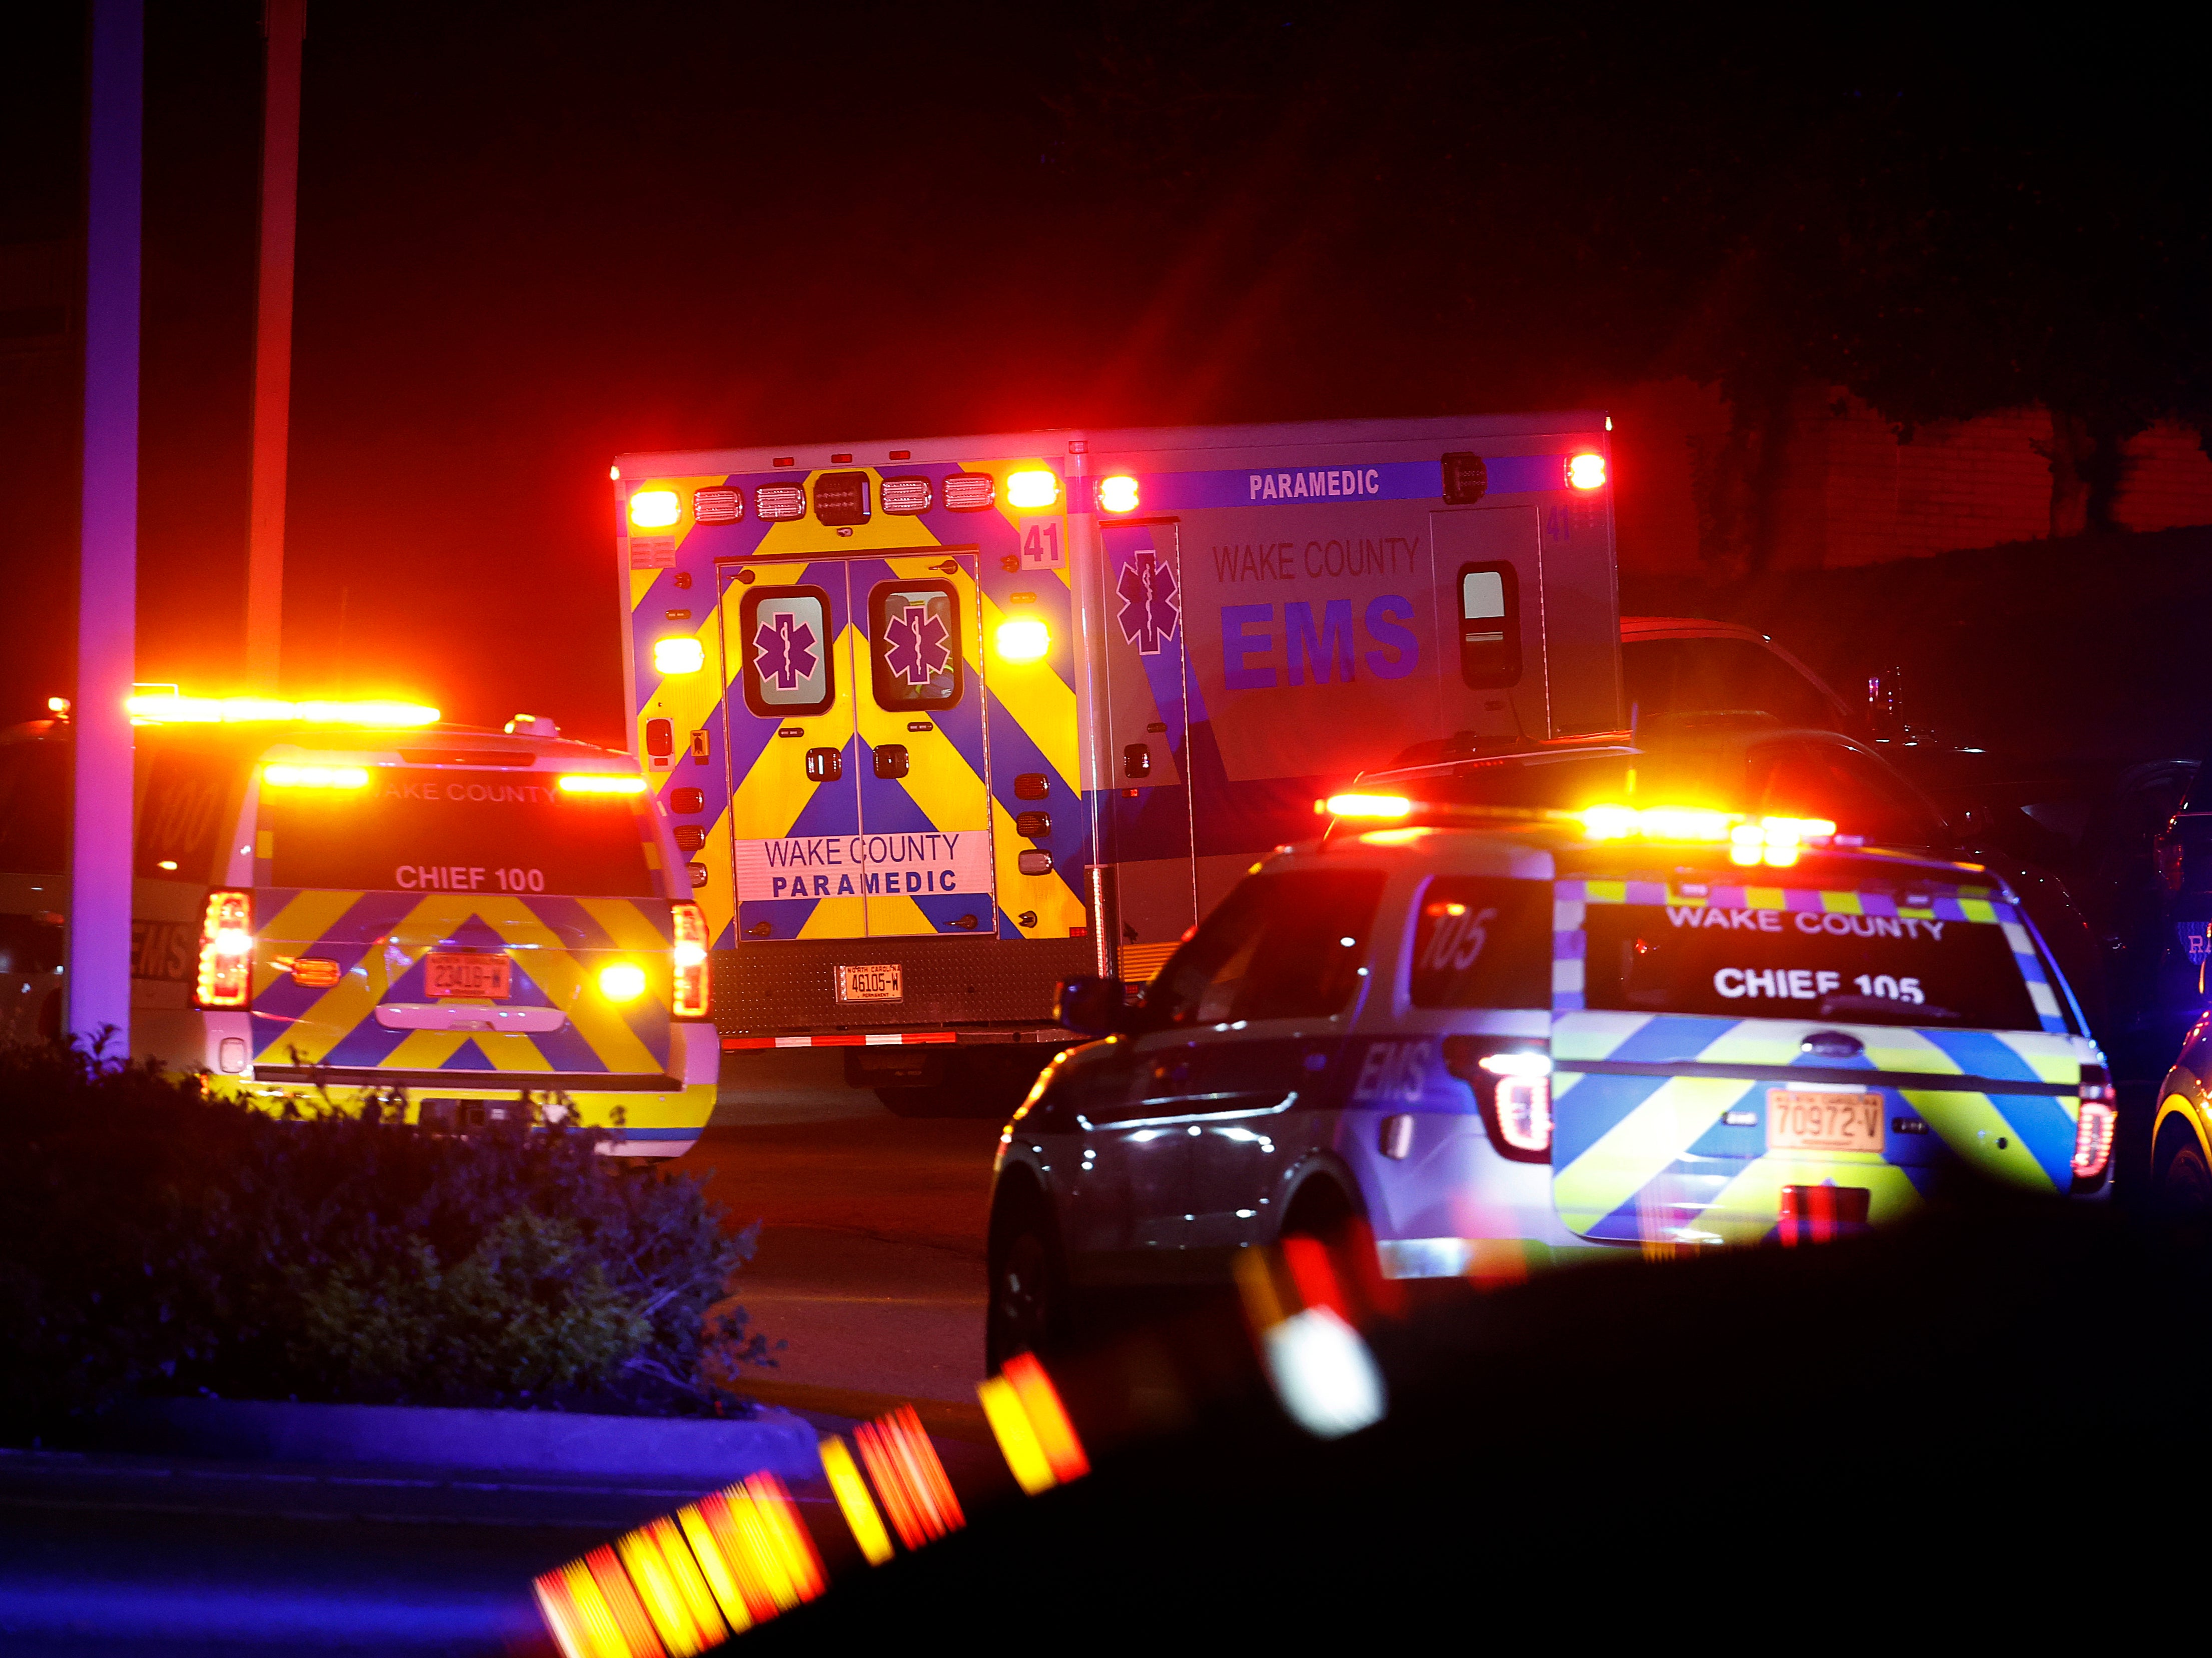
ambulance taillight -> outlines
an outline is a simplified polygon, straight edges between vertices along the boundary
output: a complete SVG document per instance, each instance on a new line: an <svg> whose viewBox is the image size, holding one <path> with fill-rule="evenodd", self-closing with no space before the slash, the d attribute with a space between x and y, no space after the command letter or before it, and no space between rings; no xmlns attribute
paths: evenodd
<svg viewBox="0 0 2212 1658"><path fill-rule="evenodd" d="M675 1017L703 1019L708 1017L711 996L708 928L701 907L693 902L678 902L671 905L673 925L674 988L672 1011Z"/></svg>
<svg viewBox="0 0 2212 1658"><path fill-rule="evenodd" d="M933 501L931 481L925 477L884 477L879 483L879 501L884 513L896 515L916 515L928 512Z"/></svg>
<svg viewBox="0 0 2212 1658"><path fill-rule="evenodd" d="M805 511L805 496L804 486L797 484L769 484L760 486L755 490L754 502L757 516L763 521L781 521L802 518Z"/></svg>
<svg viewBox="0 0 2212 1658"><path fill-rule="evenodd" d="M246 1007L250 998L253 950L251 893L240 890L218 890L209 894L204 911L194 997L196 1005L206 1009L235 1009Z"/></svg>
<svg viewBox="0 0 2212 1658"><path fill-rule="evenodd" d="M943 502L946 509L956 512L981 511L993 507L995 498L995 480L991 474L962 473L951 474L943 480Z"/></svg>
<svg viewBox="0 0 2212 1658"><path fill-rule="evenodd" d="M738 488L717 486L695 490L693 497L695 522L702 525L734 523L743 519L744 496Z"/></svg>
<svg viewBox="0 0 2212 1658"><path fill-rule="evenodd" d="M1566 465L1566 483L1577 491L1593 491L1603 488L1607 482L1607 463L1604 455L1594 452L1582 452L1571 457Z"/></svg>
<svg viewBox="0 0 2212 1658"><path fill-rule="evenodd" d="M1048 508L1055 505L1059 498L1059 479L1053 471L1040 469L1020 471L1009 474L1006 482L1008 504L1018 509L1031 510Z"/></svg>
<svg viewBox="0 0 2212 1658"><path fill-rule="evenodd" d="M635 492L629 500L629 514L633 526L643 529L664 528L676 525L681 515L679 501L675 491L665 489L647 489Z"/></svg>

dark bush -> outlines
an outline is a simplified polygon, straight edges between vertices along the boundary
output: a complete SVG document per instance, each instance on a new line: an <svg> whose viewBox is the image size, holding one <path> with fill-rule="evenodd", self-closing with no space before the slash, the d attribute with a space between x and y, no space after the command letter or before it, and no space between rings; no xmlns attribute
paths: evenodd
<svg viewBox="0 0 2212 1658"><path fill-rule="evenodd" d="M610 1132L501 1125L467 1137L437 1134L366 1113L312 1107L293 1121L203 1096L199 1084L52 1044L0 1049L0 1139L9 1164L0 1212L0 1426L16 1434L134 1395L207 1393L232 1397L696 1412L741 1408L723 1385L738 1365L765 1361L765 1340L745 1333L742 1311L707 1319L752 1248L753 1230L733 1233L694 1178L600 1155Z"/></svg>

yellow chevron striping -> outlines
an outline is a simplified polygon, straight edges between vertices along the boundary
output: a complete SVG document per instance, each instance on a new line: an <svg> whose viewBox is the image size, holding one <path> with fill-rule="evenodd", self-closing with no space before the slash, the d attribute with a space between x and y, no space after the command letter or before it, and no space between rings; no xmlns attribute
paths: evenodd
<svg viewBox="0 0 2212 1658"><path fill-rule="evenodd" d="M1575 1011L1555 1017L1551 1053L1557 1064L1573 1060L1601 1060L1610 1057L1618 1048L1653 1020L1651 1014L1598 1011Z"/></svg>
<svg viewBox="0 0 2212 1658"><path fill-rule="evenodd" d="M1048 663L1024 664L1000 662L995 665L989 688L1003 710L1012 715L1057 774L1061 785L1079 800L1079 753L1075 692ZM986 635L995 636L995 629L1007 616L985 596L981 601Z"/></svg>
<svg viewBox="0 0 2212 1658"><path fill-rule="evenodd" d="M2044 1191L2054 1190L2054 1182L1989 1095L1966 1091L1904 1090L1899 1092L1952 1151L1979 1172L2013 1185Z"/></svg>
<svg viewBox="0 0 2212 1658"><path fill-rule="evenodd" d="M1554 1203L1562 1221L1573 1230L1584 1233L1649 1185L1755 1085L1748 1080L1677 1077L1669 1078L1571 1163L1556 1171L1553 1184Z"/></svg>
<svg viewBox="0 0 2212 1658"><path fill-rule="evenodd" d="M1832 1181L1869 1190L1869 1221L1875 1225L1889 1224L1919 1206L1921 1199L1904 1169L1883 1163L1876 1153L1840 1154L1818 1160L1771 1154L1753 1160L1711 1199L1700 1220L1701 1226L1733 1243L1757 1242L1773 1227L1779 1217L1782 1187L1788 1185L1820 1185Z"/></svg>

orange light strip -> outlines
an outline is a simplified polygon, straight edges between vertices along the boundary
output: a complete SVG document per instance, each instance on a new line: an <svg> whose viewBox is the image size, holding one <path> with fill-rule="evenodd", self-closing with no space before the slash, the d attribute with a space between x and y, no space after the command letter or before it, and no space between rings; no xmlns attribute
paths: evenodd
<svg viewBox="0 0 2212 1658"><path fill-rule="evenodd" d="M902 1406L872 1422L857 1426L854 1436L864 1463L902 1545L911 1551L965 1525L964 1517L939 1459L912 1406Z"/></svg>

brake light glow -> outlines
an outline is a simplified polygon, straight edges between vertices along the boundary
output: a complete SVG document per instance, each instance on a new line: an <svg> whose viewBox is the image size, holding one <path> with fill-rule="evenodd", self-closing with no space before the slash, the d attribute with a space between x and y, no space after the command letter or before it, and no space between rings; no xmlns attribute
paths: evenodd
<svg viewBox="0 0 2212 1658"><path fill-rule="evenodd" d="M244 1008L250 998L254 942L252 932L252 894L241 890L218 890L209 894L204 911L195 988L195 1005L206 1009Z"/></svg>
<svg viewBox="0 0 2212 1658"><path fill-rule="evenodd" d="M744 502L741 490L733 487L711 487L694 491L693 501L695 522L704 525L739 521L743 518Z"/></svg>
<svg viewBox="0 0 2212 1658"><path fill-rule="evenodd" d="M366 786L369 774L364 767L313 764L271 763L264 767L262 774L264 786L354 789Z"/></svg>
<svg viewBox="0 0 2212 1658"><path fill-rule="evenodd" d="M655 671L665 676L688 674L699 671L703 666L704 653L702 642L696 637L681 636L656 640L652 652Z"/></svg>
<svg viewBox="0 0 2212 1658"><path fill-rule="evenodd" d="M1565 480L1570 488L1582 491L1592 491L1603 488L1607 481L1607 463L1604 456L1591 452L1574 455L1566 462Z"/></svg>
<svg viewBox="0 0 2212 1658"><path fill-rule="evenodd" d="M1127 476L1114 476L1101 479L1097 487L1097 501L1101 511L1115 513L1126 513L1137 511L1139 502L1139 489L1137 479Z"/></svg>
<svg viewBox="0 0 2212 1658"><path fill-rule="evenodd" d="M647 489L635 492L630 496L629 513L632 526L642 529L665 528L675 525L681 516L680 502L675 492L668 489Z"/></svg>
<svg viewBox="0 0 2212 1658"><path fill-rule="evenodd" d="M805 487L795 484L763 484L756 489L754 501L757 515L764 521L779 521L801 518L805 511Z"/></svg>
<svg viewBox="0 0 2212 1658"><path fill-rule="evenodd" d="M1317 810L1328 815L1339 817L1389 820L1401 819L1409 815L1413 808L1411 800L1402 796L1348 793L1331 796L1317 805Z"/></svg>
<svg viewBox="0 0 2212 1658"><path fill-rule="evenodd" d="M701 907L693 902L679 902L672 904L674 981L672 1013L676 1017L703 1019L708 1017L711 994L708 926Z"/></svg>
<svg viewBox="0 0 2212 1658"><path fill-rule="evenodd" d="M601 993L609 1000L620 1003L635 1000L645 992L647 977L641 968L633 963L618 963L602 969L598 976L598 984Z"/></svg>
<svg viewBox="0 0 2212 1658"><path fill-rule="evenodd" d="M441 710L426 705L383 701L320 701L295 702L258 697L211 698L184 696L175 686L138 686L125 701L126 710L137 723L206 723L296 722L386 727L410 727L435 724L441 718Z"/></svg>
<svg viewBox="0 0 2212 1658"><path fill-rule="evenodd" d="M1050 648L1050 634L1047 623L1036 618L1022 617L1000 623L994 635L998 655L1008 662L1032 662L1043 659Z"/></svg>
<svg viewBox="0 0 2212 1658"><path fill-rule="evenodd" d="M943 480L943 501L948 510L957 512L980 511L993 507L995 498L995 480L990 474L963 473L951 474Z"/></svg>
<svg viewBox="0 0 2212 1658"><path fill-rule="evenodd" d="M563 774L558 780L557 787L563 793L573 794L632 795L643 793L646 786L643 777L616 774Z"/></svg>
<svg viewBox="0 0 2212 1658"><path fill-rule="evenodd" d="M1059 500L1059 480L1056 474L1048 470L1027 470L1009 474L1006 481L1007 502L1017 509L1033 510L1052 507Z"/></svg>
<svg viewBox="0 0 2212 1658"><path fill-rule="evenodd" d="M2072 1173L2080 1179L2095 1179L2104 1173L2111 1155L2117 1123L2117 1093L2104 1066L2084 1063L2081 1070L2076 1139L2071 1161Z"/></svg>
<svg viewBox="0 0 2212 1658"><path fill-rule="evenodd" d="M1480 1068L1498 1078L1494 1091L1495 1110L1500 1136L1514 1149L1530 1153L1548 1152L1553 1140L1553 1117L1550 1091L1551 1060L1547 1054L1522 1052L1489 1054L1477 1061Z"/></svg>
<svg viewBox="0 0 2212 1658"><path fill-rule="evenodd" d="M915 515L928 512L933 501L931 482L924 477L880 479L878 500L884 513L897 515Z"/></svg>

